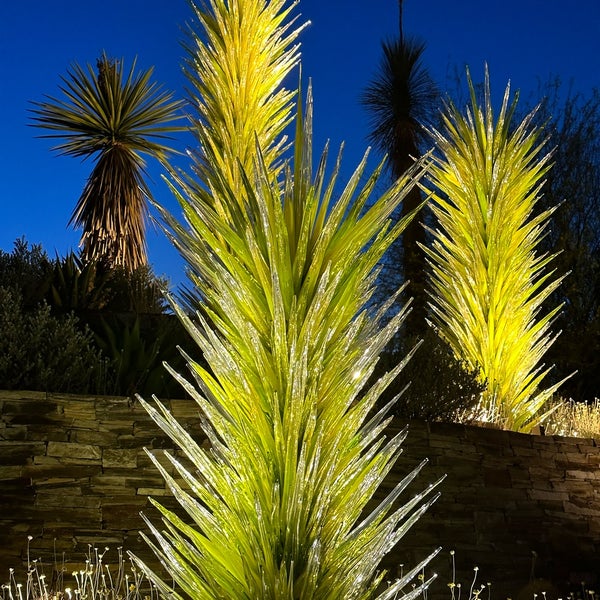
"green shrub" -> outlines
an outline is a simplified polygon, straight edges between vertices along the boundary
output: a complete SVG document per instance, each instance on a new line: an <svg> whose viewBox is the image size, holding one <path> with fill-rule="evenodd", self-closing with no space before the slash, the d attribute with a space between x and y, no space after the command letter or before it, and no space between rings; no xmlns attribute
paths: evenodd
<svg viewBox="0 0 600 600"><path fill-rule="evenodd" d="M87 393L95 389L99 375L99 370L102 363L101 353L94 348L91 331L81 328L75 316L69 315L58 317L53 316L49 306L43 303L36 308L26 312L23 308L23 302L19 290L0 287L0 381L0 389L23 389L58 392Z"/></svg>
<svg viewBox="0 0 600 600"><path fill-rule="evenodd" d="M402 348L383 356L383 363L378 372L392 368L394 364L411 356L405 366L383 396L384 401L397 394L402 394L395 405L394 415L406 419L419 419L429 421L453 421L468 422L477 418L477 407L486 383L479 380L477 372L470 372L465 364L456 358L452 350L435 332L432 328L428 327L420 343L411 339L403 339Z"/></svg>
<svg viewBox="0 0 600 600"><path fill-rule="evenodd" d="M35 244L30 245L23 237L15 241L13 251L9 253L0 250L0 287L11 288L20 290L23 305L25 309L34 308L45 298L51 284L53 269L53 262L43 249L41 245Z"/></svg>

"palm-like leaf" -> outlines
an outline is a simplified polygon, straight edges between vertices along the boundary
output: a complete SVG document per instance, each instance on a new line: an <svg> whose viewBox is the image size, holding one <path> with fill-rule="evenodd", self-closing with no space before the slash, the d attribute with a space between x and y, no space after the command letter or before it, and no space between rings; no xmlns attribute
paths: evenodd
<svg viewBox="0 0 600 600"><path fill-rule="evenodd" d="M548 155L543 155L539 129L530 128L532 114L512 130L510 125L517 99L509 103L510 91L507 87L498 117L494 121L488 75L486 71L484 107L478 107L474 88L469 79L472 104L465 117L451 104L444 119L446 134L436 133L440 155L431 170L430 177L435 190L433 210L439 224L433 233L435 240L433 248L427 251L432 267L432 298L433 320L456 354L473 369L478 369L487 386L482 398L482 407L490 419L507 428L528 431L538 420L541 407L558 386L539 391L539 386L546 372L540 364L544 353L552 342L550 327L558 308L543 316L539 316L542 303L559 284L545 268L553 257L536 254L536 249L552 210L533 218L533 210L544 175L549 167Z"/></svg>
<svg viewBox="0 0 600 600"><path fill-rule="evenodd" d="M282 88L281 83L299 61L298 45L292 46L303 27L292 28L295 20L286 21L295 3L288 5L287 0L245 3L238 0L227 3L220 0L207 0L205 11L192 3L197 20L205 35L199 36L191 29L185 72L191 84L192 102L198 113L193 129L197 136L201 150L195 170L196 178L212 187L214 179L225 179L240 202L243 195L242 173L252 173L256 157L257 141L264 154L263 160L268 171L277 174L277 166L282 167L279 159L286 145L282 132L293 119L292 109L295 92ZM219 214L227 215L228 207L219 203ZM243 23L233 24L234 19L244 19ZM215 195L213 202L220 203L220 199ZM192 178L190 185L197 185Z"/></svg>
<svg viewBox="0 0 600 600"><path fill-rule="evenodd" d="M391 168L394 178L398 178L409 168L420 153L419 148L428 137L427 128L432 126L437 115L439 96L436 86L423 63L425 44L414 39L402 37L402 39L382 44L383 55L378 75L367 88L362 101L371 114L371 128L370 139L382 152L389 155Z"/></svg>
<svg viewBox="0 0 600 600"><path fill-rule="evenodd" d="M437 88L423 63L425 44L412 38L401 36L399 40L382 43L383 55L378 74L367 88L363 97L363 103L371 115L371 128L370 139L376 147L389 156L389 167L394 179L399 179L421 154L421 148L427 137L427 129L432 126L437 113L439 96ZM418 245L425 243L425 231L416 218L408 224L402 236L402 262L403 280L409 281L408 292L414 299L414 310L408 321L408 331L410 335L420 334L425 326L426 298L424 286L425 258ZM401 215L405 216L422 206L423 200L419 189L415 186L407 196L402 205ZM398 256L388 257L392 269L398 269Z"/></svg>
<svg viewBox="0 0 600 600"><path fill-rule="evenodd" d="M88 261L100 260L111 266L119 265L132 270L147 263L145 238L146 198L150 198L150 192L144 179L145 165L144 154L164 162L171 149L163 142L172 133L181 129L171 123L177 116L181 103L172 100L172 95L163 91L149 80L153 70L135 74L135 61L126 77L121 62L112 62L104 54L98 61L98 76L89 64L86 69L74 64L60 88L65 99L49 97L46 102L34 102L33 121L35 125L53 132L41 137L60 138L66 140L53 148L62 154L87 158L94 157L95 165L69 223L82 228L83 260Z"/></svg>
<svg viewBox="0 0 600 600"><path fill-rule="evenodd" d="M177 478L155 462L192 522L191 526L156 502L163 516L164 531L149 523L155 541L148 540L184 595L201 598L346 599L373 598L384 575L375 573L380 561L433 499L422 501L429 489L396 509L395 500L422 467L409 474L368 517L363 510L397 458L404 432L388 440L383 436L389 405L371 417L375 402L402 365L363 392L380 352L403 320L402 310L382 329L379 320L394 302L394 298L373 318L364 308L373 292L374 270L385 250L406 224L406 219L390 229L390 216L421 173L421 163L369 208L365 207L382 167L359 188L366 162L362 162L338 198L333 198L339 162L330 179L325 176L326 153L313 176L310 92L305 117L298 111L293 168L279 168L281 139L264 133L279 130L288 119L290 108L278 109L287 92L275 92L286 70L280 70L267 102L250 94L243 107L235 104L237 85L214 81L212 95L197 99L202 117L198 135L204 151L194 169L206 178L195 186L189 176L174 174L173 190L185 212L187 228L164 212L174 240L192 269L201 299L195 322L174 306L203 352L211 372L190 360L195 385L173 372L200 407L212 450L200 448L161 404L143 406L182 449L191 467L172 459ZM280 17L270 12L274 4L287 15L283 1L265 4L263 0L211 1L212 14L199 18L213 41L195 57L197 83L211 78L208 73L232 73L238 51L219 52L227 35L234 40L256 39L255 70L267 73L275 48L278 62L292 66L295 52L271 42L283 39ZM224 141L229 120L250 130L248 158L232 156ZM380 598L392 598L418 571L414 570L388 588ZM166 595L170 588L143 564L140 565ZM247 109L256 102L264 106L246 123ZM233 105L239 108L222 122L219 116Z"/></svg>

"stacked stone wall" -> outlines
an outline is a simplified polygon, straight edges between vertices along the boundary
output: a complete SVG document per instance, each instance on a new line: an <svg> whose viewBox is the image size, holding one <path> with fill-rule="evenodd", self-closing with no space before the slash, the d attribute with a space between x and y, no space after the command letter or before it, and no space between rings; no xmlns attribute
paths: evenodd
<svg viewBox="0 0 600 600"><path fill-rule="evenodd" d="M445 474L440 498L406 535L384 565L394 574L416 563L439 545L443 549L427 569L440 575L431 597L450 598L447 584L451 577L450 551L454 549L458 581L469 587L476 566L480 583L493 582L493 598L516 597L532 577L548 580L560 593L584 580L593 586L600 571L600 449L593 440L522 434L470 426L411 421L402 456L380 492L380 497L426 457L430 462L407 491L414 494ZM129 549L154 566L159 566L138 531L147 529L139 512L159 520L147 497L154 497L170 508L176 506L144 447L172 471L172 467L162 456L165 449L180 455L166 435L155 425L139 403L126 398L82 397L34 392L0 391L0 580L11 566L17 570L26 564L29 535L29 558L41 558L46 565L64 559L67 572L82 565L90 546ZM166 401L173 414L200 443L204 443L196 404L189 400ZM395 422L388 433L397 431L401 424Z"/></svg>

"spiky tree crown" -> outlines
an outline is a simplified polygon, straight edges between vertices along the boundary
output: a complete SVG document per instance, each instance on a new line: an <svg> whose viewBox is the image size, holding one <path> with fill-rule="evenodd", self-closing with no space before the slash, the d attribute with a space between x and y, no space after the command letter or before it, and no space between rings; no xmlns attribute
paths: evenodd
<svg viewBox="0 0 600 600"><path fill-rule="evenodd" d="M211 370L190 361L195 386L173 373L201 408L212 450L201 449L159 402L156 408L141 401L160 426L179 444L193 468L171 458L178 480L155 461L193 525L156 503L163 516L164 531L149 523L155 542L148 540L184 594L195 598L360 599L374 597L384 575L376 572L380 561L429 504L422 501L428 490L396 509L394 502L420 469L408 474L371 513L362 512L398 456L405 431L387 440L383 435L390 405L372 414L377 397L403 365L363 392L379 354L404 317L401 310L384 329L379 322L394 298L374 317L364 308L372 293L376 264L405 223L390 228L389 216L409 189L409 176L420 176L421 164L368 209L366 204L382 166L361 185L366 157L336 200L333 196L339 163L329 179L325 175L326 152L315 174L312 169L312 102L309 91L305 115L298 109L294 161L281 170L281 133L291 114L291 93L280 90L282 79L297 61L295 49L279 43L295 39L282 22L289 10L282 1L246 0L213 0L208 13L197 12L207 43L194 36L189 65L194 65L195 99L199 114L196 124L201 149L193 169L200 179L174 174L173 191L184 209L187 226L164 214L174 240L188 261L198 293L198 316L193 320L175 306L201 350ZM233 45L252 39L253 61L240 73L241 49L229 47L224 40ZM393 598L418 571L422 564L384 591L380 598ZM170 587L142 565L165 595Z"/></svg>
<svg viewBox="0 0 600 600"><path fill-rule="evenodd" d="M182 102L172 101L172 95L150 81L152 69L137 74L135 60L128 74L123 72L123 61L114 61L103 54L97 62L97 75L89 64L87 70L75 64L63 80L63 100L50 97L44 102L34 102L33 125L52 131L41 137L60 138L66 140L53 148L62 154L81 157L95 157L95 165L74 210L69 224L82 228L82 256L85 262L100 261L111 267L120 265L130 271L147 264L145 225L148 209L146 200L152 196L145 180L145 155L164 161L171 150L165 142L169 135L182 129L173 124Z"/></svg>
<svg viewBox="0 0 600 600"><path fill-rule="evenodd" d="M442 336L471 369L478 369L487 386L482 398L482 409L489 419L507 428L527 431L538 422L540 409L559 384L542 391L538 389L547 371L540 363L543 355L553 340L549 327L559 307L540 317L541 304L561 282L545 269L553 257L535 254L552 210L534 216L534 209L543 178L549 167L549 154L544 155L541 131L531 127L531 114L515 127L511 122L516 106L516 98L510 103L510 87L507 87L498 116L494 118L488 74L486 70L483 107L479 107L475 89L469 77L471 104L465 116L451 104L444 118L445 133L435 132L440 153L429 174L435 201L431 207L439 225L431 232L435 241L428 253L432 271L432 318Z"/></svg>

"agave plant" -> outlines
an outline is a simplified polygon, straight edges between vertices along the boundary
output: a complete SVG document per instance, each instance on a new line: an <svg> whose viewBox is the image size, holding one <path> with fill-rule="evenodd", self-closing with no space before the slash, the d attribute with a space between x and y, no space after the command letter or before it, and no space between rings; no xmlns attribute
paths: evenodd
<svg viewBox="0 0 600 600"><path fill-rule="evenodd" d="M548 154L543 154L544 141L539 128L531 127L532 113L516 126L511 123L518 97L510 101L510 85L506 89L498 116L494 119L488 73L486 69L483 106L479 106L473 84L469 76L471 104L465 116L450 103L444 117L445 133L434 132L440 153L430 171L434 200L432 209L437 219L432 249L427 250L431 267L432 318L439 332L458 356L486 382L479 409L487 419L509 429L528 431L545 416L539 412L560 383L540 391L540 384L548 371L540 361L553 340L550 328L560 306L540 317L542 303L560 283L546 268L554 256L535 253L553 208L535 215L535 208L543 178L550 166Z"/></svg>
<svg viewBox="0 0 600 600"><path fill-rule="evenodd" d="M188 517L183 518L154 501L163 518L162 529L147 520L153 537L143 534L177 586L174 590L141 561L137 563L163 593L196 598L348 599L393 598L420 572L428 558L388 587L382 586L385 574L377 571L380 561L435 498L430 487L398 507L395 501L425 463L407 475L379 504L365 508L397 459L406 431L387 439L383 434L392 403L373 411L378 397L402 367L402 363L365 390L379 355L405 316L405 307L384 327L379 324L396 299L392 298L374 316L365 309L373 291L377 262L407 222L391 225L390 216L423 172L421 162L377 201L367 204L383 165L363 181L366 156L339 196L334 198L339 159L331 177L326 177L326 150L314 175L312 165L312 101L309 89L305 112L298 106L293 162L282 164L282 129L290 121L292 93L280 89L283 79L298 61L296 48L290 45L299 33L283 23L290 10L284 0L210 0L208 13L197 12L206 42L193 33L189 64L194 65L199 117L196 123L201 150L193 169L200 179L173 173L173 191L184 210L187 226L163 212L173 239L189 263L198 292L197 317L193 320L174 303L174 307L205 356L208 370L189 359L192 381L170 370L199 405L211 450L200 447L157 400L153 405L139 399L157 423L181 448L187 461L170 458L177 477L154 461ZM416 596L423 587L409 588L408 598Z"/></svg>

